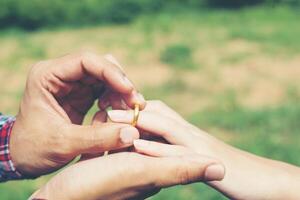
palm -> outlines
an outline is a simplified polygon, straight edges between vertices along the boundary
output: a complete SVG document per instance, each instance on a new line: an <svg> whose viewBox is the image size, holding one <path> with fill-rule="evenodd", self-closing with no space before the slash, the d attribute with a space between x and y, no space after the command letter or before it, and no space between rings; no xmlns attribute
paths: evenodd
<svg viewBox="0 0 300 200"><path fill-rule="evenodd" d="M66 83L66 87L70 89L66 92L62 92L65 87L62 87L61 90L60 95L55 96L58 102L63 109L65 111L72 123L77 124L82 124L84 118L89 109L91 108L95 100L99 98L103 94L105 90L105 86L102 82L94 80L89 79L89 81L79 81L68 83Z"/></svg>

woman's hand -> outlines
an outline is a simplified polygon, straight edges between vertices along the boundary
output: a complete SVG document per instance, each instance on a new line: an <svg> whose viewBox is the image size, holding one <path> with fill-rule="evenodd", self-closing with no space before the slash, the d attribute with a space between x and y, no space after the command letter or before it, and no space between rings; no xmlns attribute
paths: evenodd
<svg viewBox="0 0 300 200"><path fill-rule="evenodd" d="M136 148L137 151L143 151L143 153L150 155L157 154L157 156L163 155L165 151L162 148L167 148L167 147L174 148L182 149L184 147L199 153L210 156L216 156L217 151L215 149L219 148L222 143L207 133L201 130L189 123L185 120L177 113L160 101L148 101L147 105L143 111L140 111L140 115L137 124L137 128L140 129L141 137L148 138L149 134L151 139L154 137L155 139L162 138L173 145L163 145L156 143L148 143L148 147L159 144L160 148L154 148L155 152L146 152L145 153L146 149L141 149L141 146ZM133 110L112 110L108 112L108 116L112 122L125 123L131 124L133 117ZM143 141L135 141L136 144Z"/></svg>
<svg viewBox="0 0 300 200"><path fill-rule="evenodd" d="M110 199L108 200L144 199L157 193L162 188L180 184L188 184L193 182L219 180L223 178L217 175L207 173L208 169L222 166L217 160L185 150L178 155L159 157L151 157L131 152L116 153L105 156L81 161L65 169L55 176L44 186L32 195L31 199L45 199L49 200L56 199L81 200Z"/></svg>
<svg viewBox="0 0 300 200"><path fill-rule="evenodd" d="M82 54L69 55L59 58L40 62L33 66L29 74L24 95L20 105L20 109L13 127L10 140L10 151L12 159L18 171L27 177L34 177L51 172L65 165L78 155L84 153L97 153L119 148L131 146L133 138L138 138L138 132L135 128L125 124L109 123L105 123L95 126L83 126L81 125L85 115L97 99L102 106L106 106L107 102L105 99L113 93L113 99L118 101L122 100L126 106L133 107L134 103L139 103L143 108L145 101L125 75L117 61L111 56L101 56L91 53L80 53Z"/></svg>
<svg viewBox="0 0 300 200"><path fill-rule="evenodd" d="M240 150L230 146L218 140L205 132L190 124L175 112L160 101L148 101L145 109L141 111L137 125L138 128L156 137L163 137L167 142L172 144L165 144L152 141L138 140L134 140L134 146L136 151L144 154L158 157L163 156L170 156L179 155L182 149L188 149L196 152L205 155L219 159L225 165L226 171L226 175L222 181L214 181L207 183L232 199L300 199L300 195L299 191L300 185L300 168L288 164L259 157ZM130 123L133 117L132 111L113 110L108 113L109 117L113 122ZM212 173L217 174L224 174L224 168L213 168Z"/></svg>

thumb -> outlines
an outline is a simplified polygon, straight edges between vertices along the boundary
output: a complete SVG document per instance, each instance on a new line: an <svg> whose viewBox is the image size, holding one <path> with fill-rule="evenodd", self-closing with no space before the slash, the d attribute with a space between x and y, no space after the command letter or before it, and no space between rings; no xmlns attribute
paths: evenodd
<svg viewBox="0 0 300 200"><path fill-rule="evenodd" d="M151 162L154 168L156 168L156 173L149 176L151 183L155 183L156 187L169 187L174 185L183 184L188 184L201 181L219 181L223 179L225 175L225 169L223 165L218 161L212 158L195 154L191 155L187 155L178 157L172 157L152 158L155 159Z"/></svg>
<svg viewBox="0 0 300 200"><path fill-rule="evenodd" d="M71 124L68 128L64 129L65 133L67 136L70 146L69 148L71 152L69 153L76 155L84 153L96 153L128 147L133 145L133 141L139 138L139 133L137 129L129 125L124 124L112 123L101 123L103 124L91 125L87 125L87 126Z"/></svg>

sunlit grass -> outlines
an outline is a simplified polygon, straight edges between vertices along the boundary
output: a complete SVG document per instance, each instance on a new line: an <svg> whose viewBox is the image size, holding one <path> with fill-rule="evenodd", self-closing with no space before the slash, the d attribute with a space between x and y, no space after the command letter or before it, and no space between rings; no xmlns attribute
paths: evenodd
<svg viewBox="0 0 300 200"><path fill-rule="evenodd" d="M26 32L15 29L0 31L0 42L2 46L0 53L0 78L7 84L0 84L1 95L0 99L1 111L10 114L16 114L25 83L26 75L31 65L40 60L59 56L72 52L83 50L90 50L99 53L111 53L121 60L124 64L129 75L148 99L161 99L181 113L189 120L200 127L210 131L214 135L248 151L272 158L279 159L296 164L300 164L300 158L296 152L300 151L298 143L300 138L299 129L300 112L299 99L300 89L298 80L287 75L296 75L295 65L299 66L300 34L300 28L299 24L300 12L290 8L250 8L237 11L231 10L221 10L185 11L179 10L175 13L170 11L154 15L144 15L128 25L78 28L64 28ZM189 186L171 188L163 191L153 199L157 200L164 199L210 199L214 200L225 199L221 195L201 184ZM48 179L47 177L31 181L12 182L0 185L0 199L25 199L36 189ZM277 84L281 84L282 95L269 95L267 89L254 98L266 100L264 104L245 106L244 102L251 91L257 89L261 80L265 81L273 87ZM89 124L93 114L97 109L95 105L84 122ZM264 62L260 66L271 68L266 75L257 66L260 62ZM277 68L271 69L279 61L285 71L276 72ZM154 68L159 71L148 74ZM278 97L275 105L270 103ZM161 59L167 53L167 60ZM186 64L193 66L191 70ZM295 59L293 63L288 62Z"/></svg>

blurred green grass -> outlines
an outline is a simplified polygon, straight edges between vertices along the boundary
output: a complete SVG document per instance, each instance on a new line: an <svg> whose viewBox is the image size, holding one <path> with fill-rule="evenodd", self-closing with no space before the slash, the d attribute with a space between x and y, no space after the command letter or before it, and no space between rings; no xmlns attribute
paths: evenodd
<svg viewBox="0 0 300 200"><path fill-rule="evenodd" d="M6 113L15 114L20 100L25 81L26 74L31 64L41 59L56 57L74 50L81 50L81 46L101 52L111 52L120 56L128 66L128 71L138 85L142 85L141 90L148 99L161 99L181 113L193 123L222 139L236 146L260 155L300 165L300 159L298 155L300 148L297 142L300 138L299 130L300 110L299 98L300 90L298 81L292 78L277 76L284 71L277 72L278 68L273 68L275 58L281 62L282 68L289 70L294 70L294 64L288 61L296 58L296 66L298 61L300 46L300 28L299 24L300 14L298 10L287 7L266 8L262 7L255 7L238 10L179 10L175 13L170 11L149 15L144 15L127 25L98 27L45 29L34 32L26 32L15 29L0 31L0 42L6 51L0 51L0 75L3 80L8 80L13 84L0 86L1 92L1 111ZM226 198L200 183L189 186L180 186L164 190L151 199L157 200L168 199L206 199L217 200ZM30 194L46 181L52 175L35 180L11 182L0 185L0 199L14 200L28 198ZM274 89L279 84L281 93L280 97L270 95L265 91L266 95L253 97L265 103L257 105L244 104L249 98L251 88L257 84L259 89L261 81L267 81ZM227 75L222 72L229 68L236 72L241 69L246 70L246 78L241 77L248 80L232 86L223 80ZM269 67L266 74L251 65L247 69L249 62L260 63L260 58L268 61L262 63L264 67ZM163 82L154 79L164 75L161 71L155 72L153 77L146 73L156 66L166 71L166 77L162 77ZM161 59L164 52L172 53L168 58L167 62ZM182 49L188 48L186 56L180 58ZM86 121L88 122L96 108L94 106ZM240 74L236 74L228 79L238 79ZM192 62L193 70L188 68ZM273 103L272 98L279 99ZM175 59L171 56L176 54Z"/></svg>

